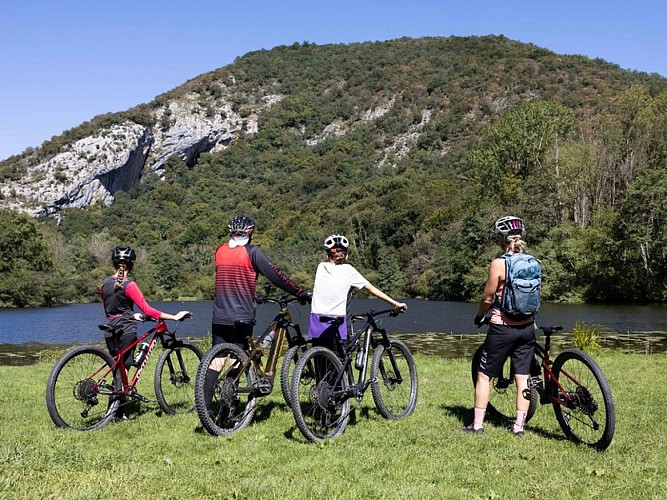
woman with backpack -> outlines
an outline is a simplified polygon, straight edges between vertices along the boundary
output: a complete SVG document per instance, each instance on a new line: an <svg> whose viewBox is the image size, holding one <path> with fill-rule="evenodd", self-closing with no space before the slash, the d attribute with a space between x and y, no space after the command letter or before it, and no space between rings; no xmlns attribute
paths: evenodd
<svg viewBox="0 0 667 500"><path fill-rule="evenodd" d="M475 390L473 422L461 430L479 435L483 434L483 423L490 396L490 380L501 373L506 360L510 355L515 369L515 383L517 388L516 419L511 430L516 437L524 437L524 423L530 401L523 396L527 390L531 364L534 356L535 332L534 315L540 305L541 267L535 258L525 253L525 227L521 218L507 215L494 222L494 231L498 245L503 249L504 254L490 263L488 277L474 322L478 327L487 322L489 326L482 353ZM518 288L515 282L521 282Z"/></svg>

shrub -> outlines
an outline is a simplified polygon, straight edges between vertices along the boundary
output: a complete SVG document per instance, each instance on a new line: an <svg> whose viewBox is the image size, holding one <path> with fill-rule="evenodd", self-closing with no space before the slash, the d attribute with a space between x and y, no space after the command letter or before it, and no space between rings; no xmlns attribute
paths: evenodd
<svg viewBox="0 0 667 500"><path fill-rule="evenodd" d="M590 325L583 322L576 322L573 329L573 334L576 347L582 350L590 352L600 351L601 347L598 341L600 335L601 325L593 324Z"/></svg>

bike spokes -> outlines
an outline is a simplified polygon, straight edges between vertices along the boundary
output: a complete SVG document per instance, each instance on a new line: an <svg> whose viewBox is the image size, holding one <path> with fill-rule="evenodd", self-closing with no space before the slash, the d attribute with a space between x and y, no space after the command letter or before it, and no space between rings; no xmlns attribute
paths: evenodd
<svg viewBox="0 0 667 500"><path fill-rule="evenodd" d="M119 398L113 394L115 389L120 389L121 382L119 374L112 374L109 369L113 362L112 358L106 353L98 348L85 346L72 349L63 355L55 365L49 377L46 396L47 408L52 419L56 425L77 430L88 430L102 426L112 420L119 405ZM92 378L90 374L108 372L108 376L112 377L112 384Z"/></svg>
<svg viewBox="0 0 667 500"><path fill-rule="evenodd" d="M255 374L252 366L243 350L232 344L220 344L215 346L203 357L198 370L195 391L196 408L203 426L210 433L214 435L227 435L242 429L250 423L256 408Z"/></svg>
<svg viewBox="0 0 667 500"><path fill-rule="evenodd" d="M397 419L411 414L416 406L417 396L417 374L414 360L407 346L398 340L391 340L390 347L386 348L381 345L377 347L373 356L371 368L371 389L374 401L378 410L383 417L390 419Z"/></svg>
<svg viewBox="0 0 667 500"><path fill-rule="evenodd" d="M195 376L202 356L200 348L196 344L189 342L182 342L180 345L168 348L163 352L157 363L154 381L154 386L157 400L161 408L168 414L179 414L194 411L194 392Z"/></svg>
<svg viewBox="0 0 667 500"><path fill-rule="evenodd" d="M607 381L598 365L589 355L582 351L573 349L562 352L555 360L553 370L555 378L557 397L554 408L557 419L566 436L573 441L586 444L601 450L606 449L612 441L615 429L615 409L611 392Z"/></svg>
<svg viewBox="0 0 667 500"><path fill-rule="evenodd" d="M344 395L347 387L347 382L343 375L343 366L333 352L323 347L317 347L308 351L297 364L292 382L292 410L298 427L304 436L312 442L316 442L335 437L342 433L348 421L350 402Z"/></svg>

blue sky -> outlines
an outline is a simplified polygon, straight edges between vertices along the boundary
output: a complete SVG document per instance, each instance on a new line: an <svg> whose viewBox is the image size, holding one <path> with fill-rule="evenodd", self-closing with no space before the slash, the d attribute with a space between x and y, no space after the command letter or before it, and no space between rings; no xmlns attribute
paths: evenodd
<svg viewBox="0 0 667 500"><path fill-rule="evenodd" d="M204 73L226 65L247 52L305 41L320 44L385 40L403 37L488 35L494 34L533 44L561 54L578 54L606 60L623 68L667 75L667 3L663 0L523 0L404 0L269 1L177 0L114 0L109 2L34 0L0 0L0 159L17 154L102 113L120 111L151 101L154 97Z"/></svg>

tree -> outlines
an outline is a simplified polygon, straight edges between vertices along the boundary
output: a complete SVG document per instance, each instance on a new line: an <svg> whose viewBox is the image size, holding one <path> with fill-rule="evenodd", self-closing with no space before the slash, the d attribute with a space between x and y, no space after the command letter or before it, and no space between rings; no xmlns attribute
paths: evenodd
<svg viewBox="0 0 667 500"><path fill-rule="evenodd" d="M566 136L574 121L573 112L563 105L552 101L531 101L512 108L497 121L483 131L482 144L471 152L470 158L474 169L475 177L485 194L497 193L504 204L512 203L522 191L525 180L537 170L552 162L548 154L552 150L558 139Z"/></svg>
<svg viewBox="0 0 667 500"><path fill-rule="evenodd" d="M0 306L14 306L19 307L48 305L56 303L62 299L62 285L63 275L56 272L51 251L39 230L37 222L28 215L9 210L2 210L0 214Z"/></svg>
<svg viewBox="0 0 667 500"><path fill-rule="evenodd" d="M407 282L399 261L394 251L387 247L383 247L379 253L378 278L377 276L378 287L386 293L391 296L395 295L400 296L405 294L405 289Z"/></svg>

